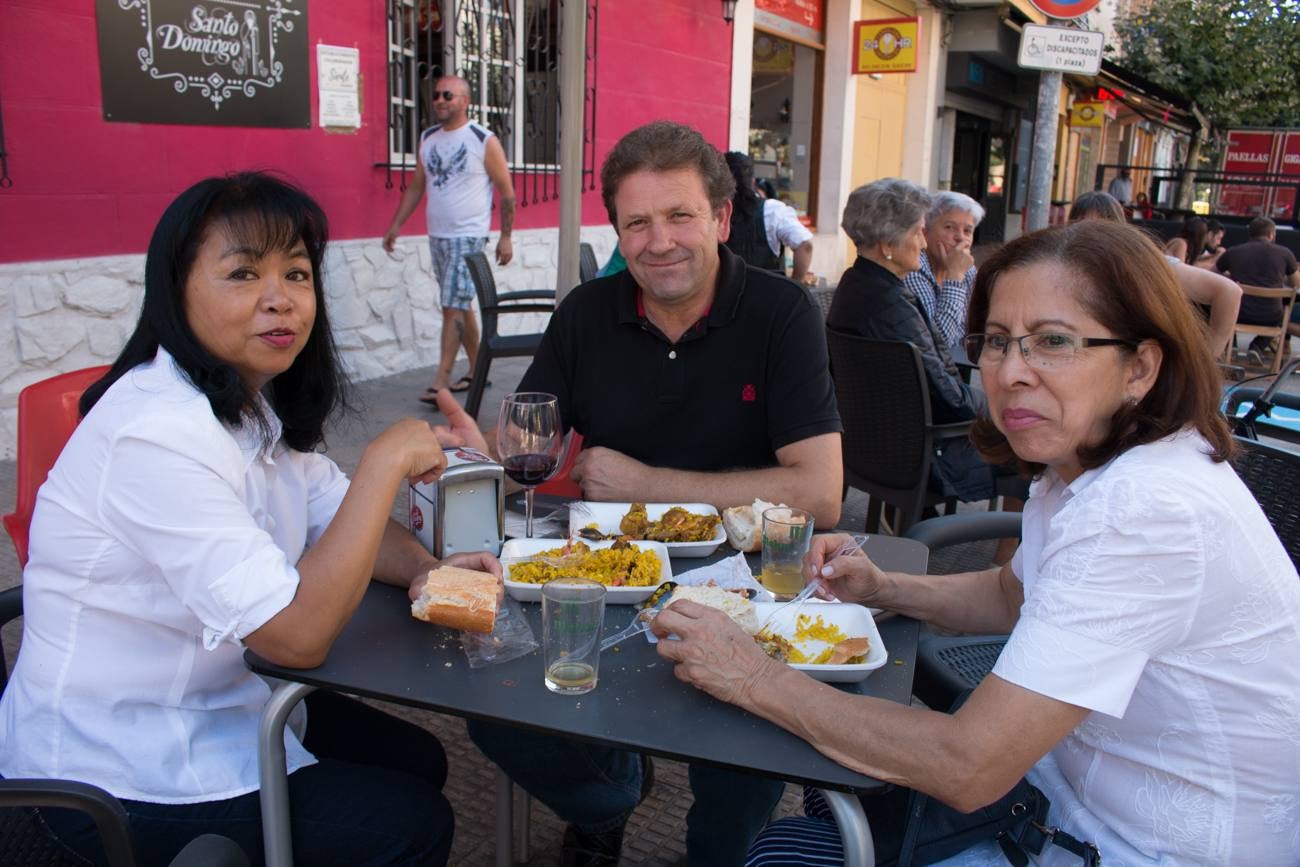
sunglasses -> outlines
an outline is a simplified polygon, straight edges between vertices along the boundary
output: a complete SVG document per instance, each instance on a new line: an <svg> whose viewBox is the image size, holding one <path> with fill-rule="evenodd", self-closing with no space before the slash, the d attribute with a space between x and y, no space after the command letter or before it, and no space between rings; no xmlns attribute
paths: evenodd
<svg viewBox="0 0 1300 867"><path fill-rule="evenodd" d="M451 101L457 98L458 94L449 90L445 90L441 91L434 91L432 95L432 101L436 102L440 100Z"/></svg>

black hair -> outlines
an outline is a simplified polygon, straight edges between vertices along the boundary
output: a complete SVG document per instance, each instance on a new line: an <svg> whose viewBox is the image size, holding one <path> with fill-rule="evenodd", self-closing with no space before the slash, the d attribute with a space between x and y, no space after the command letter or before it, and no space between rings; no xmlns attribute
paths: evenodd
<svg viewBox="0 0 1300 867"><path fill-rule="evenodd" d="M1224 227L1221 222L1213 218L1209 218L1206 220L1207 232L1210 233L1224 231Z"/></svg>
<svg viewBox="0 0 1300 867"><path fill-rule="evenodd" d="M1253 240L1256 239L1266 239L1275 233L1276 229L1276 224L1270 218L1260 216L1251 220L1248 226L1248 237Z"/></svg>
<svg viewBox="0 0 1300 867"><path fill-rule="evenodd" d="M1126 222L1123 206L1111 195L1102 191L1089 191L1082 194L1074 201L1068 214L1068 222L1072 223L1088 219L1098 219L1122 223Z"/></svg>
<svg viewBox="0 0 1300 867"><path fill-rule="evenodd" d="M754 183L753 164L751 158L741 152L729 151L723 155L735 181L736 188L732 198L734 212L750 215L763 208L763 200L755 190Z"/></svg>
<svg viewBox="0 0 1300 867"><path fill-rule="evenodd" d="M295 185L264 172L244 172L200 181L180 194L165 210L151 238L146 258L144 300L138 325L106 375L85 391L78 406L83 417L113 384L134 367L152 361L160 347L167 350L186 377L207 398L216 418L235 427L252 422L269 438L270 428L255 394L249 390L231 365L217 358L197 340L184 311L184 289L204 239L217 226L261 257L274 250L290 251L301 241L311 262L316 308L315 320L304 347L289 368L264 386L262 393L282 425L284 443L296 451L313 451L322 441L325 422L347 406L347 381L340 366L326 311L321 267L328 234L327 220L320 206Z"/></svg>
<svg viewBox="0 0 1300 867"><path fill-rule="evenodd" d="M1208 231L1208 224L1204 219L1198 216L1192 216L1185 219L1181 228L1179 236L1185 241L1185 248L1184 260L1186 264L1194 265L1199 257L1204 253Z"/></svg>

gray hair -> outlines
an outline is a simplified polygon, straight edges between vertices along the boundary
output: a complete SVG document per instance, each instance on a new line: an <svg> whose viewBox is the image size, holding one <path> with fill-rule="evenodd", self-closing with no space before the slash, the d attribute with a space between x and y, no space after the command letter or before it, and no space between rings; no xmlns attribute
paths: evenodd
<svg viewBox="0 0 1300 867"><path fill-rule="evenodd" d="M946 214L951 211L960 211L973 217L976 227L981 223L985 215L985 210L981 205L968 195L958 192L945 190L933 194L931 206L926 218L926 228L931 227Z"/></svg>
<svg viewBox="0 0 1300 867"><path fill-rule="evenodd" d="M859 187L850 194L840 225L857 247L870 246L877 243L898 244L925 215L931 203L931 197L925 189L910 181L894 178L884 178Z"/></svg>

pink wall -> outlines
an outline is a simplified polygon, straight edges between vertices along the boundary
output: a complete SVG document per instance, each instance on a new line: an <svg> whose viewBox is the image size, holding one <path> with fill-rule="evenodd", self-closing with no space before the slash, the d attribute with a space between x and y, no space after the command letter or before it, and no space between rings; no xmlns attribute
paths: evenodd
<svg viewBox="0 0 1300 867"><path fill-rule="evenodd" d="M357 47L361 52L363 127L353 134L303 130L109 123L102 116L94 0L0 0L0 92L12 187L0 191L0 263L143 252L158 214L179 191L204 176L245 168L276 168L298 181L321 202L330 217L334 238L378 237L388 225L399 192L385 188L386 171L372 165L386 158L385 4L376 0L310 0L308 21L313 125L316 117L315 44L320 43ZM618 0L602 0L599 11L597 159L624 133L647 120L670 118L695 125L717 146L726 146L731 32L720 16L720 4L706 0L662 0L648 16L645 5ZM559 208L554 201L520 208L517 228L555 226ZM584 224L602 224L607 219L597 190L584 195ZM404 227L409 234L424 229L419 211Z"/></svg>

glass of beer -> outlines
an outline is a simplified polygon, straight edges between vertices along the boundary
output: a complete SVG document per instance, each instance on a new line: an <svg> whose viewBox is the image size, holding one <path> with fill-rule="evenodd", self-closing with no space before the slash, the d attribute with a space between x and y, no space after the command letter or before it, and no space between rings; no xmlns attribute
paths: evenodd
<svg viewBox="0 0 1300 867"><path fill-rule="evenodd" d="M562 577L547 582L542 588L543 653L545 666L545 686L553 692L565 695L579 695L591 691L597 684L601 634L606 593L606 586L588 579Z"/></svg>
<svg viewBox="0 0 1300 867"><path fill-rule="evenodd" d="M764 510L762 517L762 571L759 577L761 584L779 599L789 599L798 593L803 587L802 565L814 532L814 518L808 511L783 506Z"/></svg>

